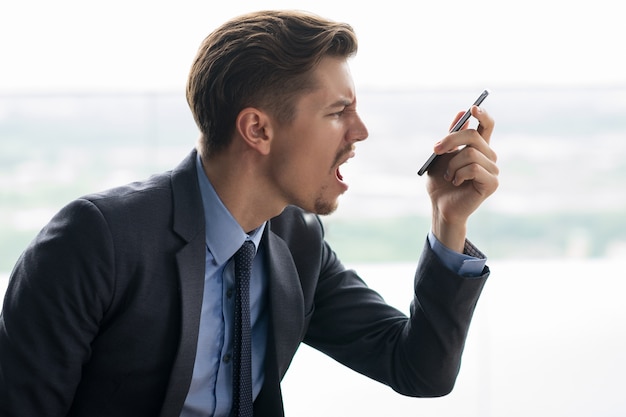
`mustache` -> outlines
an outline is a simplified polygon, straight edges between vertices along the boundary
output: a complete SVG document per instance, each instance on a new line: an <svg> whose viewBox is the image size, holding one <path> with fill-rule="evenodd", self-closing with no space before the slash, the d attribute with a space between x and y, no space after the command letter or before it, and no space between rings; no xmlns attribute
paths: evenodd
<svg viewBox="0 0 626 417"><path fill-rule="evenodd" d="M355 147L354 144L350 144L338 152L333 163L333 167L336 167L345 157L345 156L354 151Z"/></svg>

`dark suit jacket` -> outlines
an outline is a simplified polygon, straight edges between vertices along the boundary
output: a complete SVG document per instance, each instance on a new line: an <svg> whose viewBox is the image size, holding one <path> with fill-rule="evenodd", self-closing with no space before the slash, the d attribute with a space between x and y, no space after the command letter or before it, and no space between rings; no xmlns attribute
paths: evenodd
<svg viewBox="0 0 626 417"><path fill-rule="evenodd" d="M0 323L0 416L163 416L178 416L187 393L194 363L203 290L205 255L205 223L192 152L176 169L137 183L78 199L61 210L37 236L18 261L10 279ZM410 319L385 303L377 293L367 287L354 271L345 269L324 239L322 226L317 217L290 206L282 214L268 223L262 242L266 247L270 291L271 333L265 384L254 405L258 416L282 416L280 383L301 341L309 344L357 371L386 384L404 395L437 397L452 390L471 317L488 272L486 268L482 278L465 279L444 268L426 245L415 278L415 293Z"/></svg>

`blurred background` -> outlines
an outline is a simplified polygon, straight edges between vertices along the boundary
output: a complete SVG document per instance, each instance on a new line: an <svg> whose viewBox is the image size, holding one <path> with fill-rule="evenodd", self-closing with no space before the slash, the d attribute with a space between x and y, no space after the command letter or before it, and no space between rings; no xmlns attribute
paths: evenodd
<svg viewBox="0 0 626 417"><path fill-rule="evenodd" d="M371 137L357 146L357 155L342 171L350 187L336 213L324 219L328 240L342 259L394 305L408 313L414 270L429 226L430 206L423 179L415 174L458 111L465 110L485 87L493 92L483 105L497 119L492 144L499 157L501 187L472 217L468 237L488 255L492 274L477 308L457 385L451 395L437 399L409 399L346 369L303 345L282 385L288 416L528 416L623 416L626 410L622 379L626 371L626 309L623 302L626 249L626 63L621 56L626 30L616 1L528 1L521 3L449 0L424 4L390 0L383 3L355 3L320 0L208 2L184 0L178 2L117 0L107 2L26 0L0 6L0 296L5 290L13 264L41 227L66 203L81 195L139 179L174 167L194 146L198 133L183 96L187 73L201 39L225 20L248 11L273 8L303 9L353 25L360 40L359 53L351 62L361 113Z"/></svg>

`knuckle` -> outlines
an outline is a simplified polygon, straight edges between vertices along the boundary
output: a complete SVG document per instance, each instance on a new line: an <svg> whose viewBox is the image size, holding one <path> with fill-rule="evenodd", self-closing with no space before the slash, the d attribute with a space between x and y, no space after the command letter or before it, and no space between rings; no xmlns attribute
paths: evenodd
<svg viewBox="0 0 626 417"><path fill-rule="evenodd" d="M469 165L469 169L470 175L474 178L483 170L481 166L477 163L471 163L473 164Z"/></svg>
<svg viewBox="0 0 626 417"><path fill-rule="evenodd" d="M464 149L466 149L466 157L470 160L476 160L480 155L480 151L477 150L477 149L470 146L468 146Z"/></svg>

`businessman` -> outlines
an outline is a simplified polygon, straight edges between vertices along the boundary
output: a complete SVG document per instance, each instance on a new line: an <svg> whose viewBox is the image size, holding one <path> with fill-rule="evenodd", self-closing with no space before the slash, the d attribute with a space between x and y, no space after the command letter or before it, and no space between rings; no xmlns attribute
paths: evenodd
<svg viewBox="0 0 626 417"><path fill-rule="evenodd" d="M443 137L434 147L441 156L428 173L427 189L432 202L432 229L422 242L415 242L416 252L423 248L414 279L414 294L409 317L389 305L353 271L345 268L326 241L319 215L331 214L348 186L341 173L341 165L354 156L357 143L369 135L357 111L357 99L348 64L358 48L352 27L303 12L267 11L238 16L213 32L202 42L188 77L187 100L201 134L196 147L176 168L148 179L77 199L61 209L24 251L11 275L0 320L0 416L252 416L284 416L280 384L301 341L359 372L389 386L403 395L427 397L447 395L454 386L473 311L489 272L484 255L465 238L468 218L498 186L496 156L489 144L494 124L487 112L475 106L472 111L480 126ZM251 248L244 257L252 264L250 271L239 262L240 247ZM314 386L302 386L314 396Z"/></svg>

